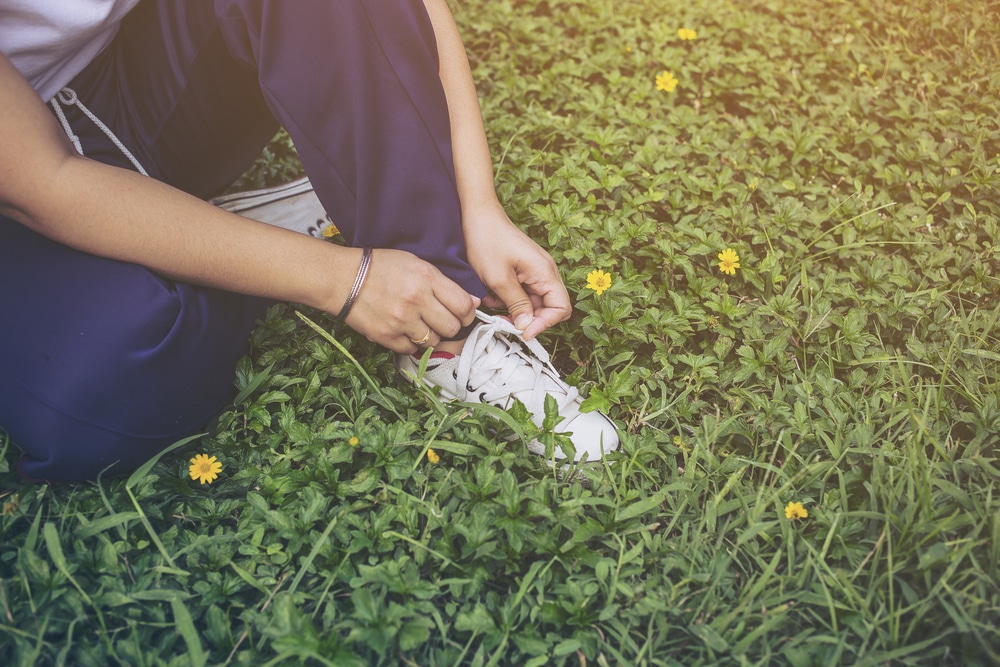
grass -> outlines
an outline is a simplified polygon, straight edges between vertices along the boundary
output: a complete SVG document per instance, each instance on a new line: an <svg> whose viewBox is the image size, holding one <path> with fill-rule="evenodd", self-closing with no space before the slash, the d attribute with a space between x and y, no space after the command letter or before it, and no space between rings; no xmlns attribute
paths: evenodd
<svg viewBox="0 0 1000 667"><path fill-rule="evenodd" d="M473 60L503 199L512 217L552 252L577 303L575 319L544 337L556 360L594 405L608 411L625 430L622 451L566 480L525 449L535 430L523 413L444 404L396 379L389 356L321 314L277 306L253 336L253 353L237 370L239 395L213 432L126 478L61 488L22 484L11 471L17 447L5 441L0 480L0 663L12 665L990 665L1000 663L1000 467L997 456L1000 428L1000 288L1000 3L967 0L851 3L829 0L708 1L466 0L454 6ZM298 169L279 139L246 183L279 178ZM201 451L218 456L225 468L211 487L187 479L187 457ZM585 287L587 273L599 268L612 274L611 288L599 296ZM733 277L720 273L716 256L728 247L742 264ZM679 80L672 92L656 90L655 77L666 69ZM808 518L786 519L787 503L803 502ZM679 40L678 27L697 30L696 40Z"/></svg>

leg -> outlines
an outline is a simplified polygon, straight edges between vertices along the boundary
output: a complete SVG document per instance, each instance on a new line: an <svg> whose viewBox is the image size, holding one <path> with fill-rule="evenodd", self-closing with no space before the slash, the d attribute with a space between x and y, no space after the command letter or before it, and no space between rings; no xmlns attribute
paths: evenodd
<svg viewBox="0 0 1000 667"><path fill-rule="evenodd" d="M166 281L141 267L87 255L55 243L6 218L0 217L0 307L9 325L0 328L0 424L26 453L21 470L28 477L58 481L93 479L103 468L118 462L111 472L124 472L140 464L167 445L200 429L231 399L233 370L237 359L245 353L249 332L268 304L262 300Z"/></svg>
<svg viewBox="0 0 1000 667"><path fill-rule="evenodd" d="M483 296L486 290L467 262L451 147L448 109L439 77L434 31L421 0L300 0L293 7L278 0L215 0L229 49L235 58L257 70L266 103L295 141L303 162L333 220L354 244L406 249L427 260L474 295ZM489 402L507 408L516 397L529 407L537 424L543 423L545 397L555 398L564 419L557 430L572 433L577 459L595 459L619 446L613 423L600 413L582 413L578 392L561 380L537 342L526 342L527 351L515 339L517 332L503 320L488 318L461 347L461 358L442 359L423 377L451 397ZM399 365L417 368L413 358L403 356Z"/></svg>
<svg viewBox="0 0 1000 667"><path fill-rule="evenodd" d="M275 129L275 117L289 129L322 200L348 238L356 244L407 249L431 262L475 295L486 291L465 260L460 208L454 183L447 109L438 78L433 34L421 1L264 3L218 0L214 6L193 0L186 2L144 2L129 16L114 44L71 84L84 102L109 124L154 177L206 197L236 177ZM119 469L133 467L173 440L195 431L228 399L233 367L255 318L263 312L263 302L164 281L143 269L86 256L41 239L8 220L3 220L0 285L25 285L6 294L0 305L20 326L0 336L0 422L29 455L23 472L34 477L69 480L91 477L111 461L121 460ZM84 118L68 114L90 157L128 167L116 148ZM12 260L30 258L25 266Z"/></svg>
<svg viewBox="0 0 1000 667"><path fill-rule="evenodd" d="M216 0L215 4L225 41L235 59L258 72L260 88L269 108L292 137L316 191L337 226L352 244L408 250L428 261L473 294L483 296L485 288L466 261L459 202L455 186L447 106L438 76L437 51L431 26L421 0L303 0L291 3L274 0Z"/></svg>
<svg viewBox="0 0 1000 667"><path fill-rule="evenodd" d="M111 472L127 472L176 440L198 431L231 399L234 364L246 352L249 333L269 302L166 280L141 267L87 255L50 241L0 216L0 310L13 326L0 327L0 424L23 450L22 471L28 477L58 481L88 480L117 461ZM255 76L245 68L215 67L224 48L216 28L199 32L194 14L160 25L152 3L141 3L111 47L70 84L82 100L108 124L155 177L205 197L226 185L242 172L278 127L259 94ZM67 112L89 158L130 168L120 151L74 107ZM227 121L213 128L198 119L210 110ZM198 96L208 87L220 101Z"/></svg>
<svg viewBox="0 0 1000 667"><path fill-rule="evenodd" d="M138 159L151 176L204 199L216 194L242 174L280 126L263 101L255 71L230 58L210 2L165 0L143 2L127 15L113 43L70 84L84 103L108 125ZM116 146L75 107L66 108L67 115L89 158L131 169Z"/></svg>
<svg viewBox="0 0 1000 667"><path fill-rule="evenodd" d="M352 245L402 249L422 257L478 297L487 291L466 261L460 204L455 186L447 106L438 76L437 52L433 32L421 0L214 0L160 0L142 3L129 14L102 67L92 66L80 79L80 98L113 128L154 176L201 197L210 196L236 178L280 124L290 133L317 194L334 222ZM83 145L88 155L105 154L115 160L118 152L98 131L88 129L86 119L73 119L87 135Z"/></svg>

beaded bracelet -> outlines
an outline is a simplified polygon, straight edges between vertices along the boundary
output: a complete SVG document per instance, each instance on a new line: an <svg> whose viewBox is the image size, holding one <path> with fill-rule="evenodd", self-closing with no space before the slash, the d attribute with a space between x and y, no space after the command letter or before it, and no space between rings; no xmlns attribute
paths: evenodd
<svg viewBox="0 0 1000 667"><path fill-rule="evenodd" d="M371 263L372 255L372 247L364 247L363 254L360 266L356 277L348 297L337 317L341 322L345 320L358 297L360 293Z"/></svg>

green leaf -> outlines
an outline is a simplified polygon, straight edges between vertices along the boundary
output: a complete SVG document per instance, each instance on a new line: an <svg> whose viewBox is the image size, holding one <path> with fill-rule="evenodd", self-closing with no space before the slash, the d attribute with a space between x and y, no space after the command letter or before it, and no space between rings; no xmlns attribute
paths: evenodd
<svg viewBox="0 0 1000 667"><path fill-rule="evenodd" d="M77 538L82 539L88 538L112 528L126 524L139 518L138 512L121 512L108 516L102 517L91 522L85 524L75 531Z"/></svg>
<svg viewBox="0 0 1000 667"><path fill-rule="evenodd" d="M583 400L580 407L580 411L584 413L595 411L608 412L611 408L611 400L599 390L595 389L591 389L589 396Z"/></svg>
<svg viewBox="0 0 1000 667"><path fill-rule="evenodd" d="M194 667L203 667L207 662L208 656L204 651L201 641L189 612L181 600L175 599L170 602L174 618L175 626L185 642L191 662Z"/></svg>
<svg viewBox="0 0 1000 667"><path fill-rule="evenodd" d="M405 651L411 651L416 649L426 642L430 637L430 631L434 624L429 619L416 619L408 621L404 624L397 638L401 649Z"/></svg>
<svg viewBox="0 0 1000 667"><path fill-rule="evenodd" d="M582 643L576 639L567 639L562 641L553 648L553 655L557 657L565 656L575 652L581 648L582 648Z"/></svg>
<svg viewBox="0 0 1000 667"><path fill-rule="evenodd" d="M659 491L651 496L640 499L619 509L615 514L615 521L621 523L658 509L666 497L666 491Z"/></svg>
<svg viewBox="0 0 1000 667"><path fill-rule="evenodd" d="M132 592L130 596L133 600L146 601L182 602L191 598L191 594L183 591L171 589L154 589L152 590L145 590Z"/></svg>
<svg viewBox="0 0 1000 667"><path fill-rule="evenodd" d="M482 604L477 603L471 611L463 611L458 614L455 619L455 630L459 632L472 632L475 634L480 634L492 632L496 627L493 619Z"/></svg>
<svg viewBox="0 0 1000 667"><path fill-rule="evenodd" d="M729 649L729 644L710 624L695 624L688 627L690 631L699 638L712 650L719 653L726 653Z"/></svg>
<svg viewBox="0 0 1000 667"><path fill-rule="evenodd" d="M254 376L239 392L232 402L233 405L238 406L244 403L250 395L260 387L262 383L270 378L273 364L257 372Z"/></svg>
<svg viewBox="0 0 1000 667"><path fill-rule="evenodd" d="M188 444L205 436L207 434L196 434L180 440L165 448L155 455L131 474L126 481L126 487L132 488L147 475L154 465L164 456Z"/></svg>

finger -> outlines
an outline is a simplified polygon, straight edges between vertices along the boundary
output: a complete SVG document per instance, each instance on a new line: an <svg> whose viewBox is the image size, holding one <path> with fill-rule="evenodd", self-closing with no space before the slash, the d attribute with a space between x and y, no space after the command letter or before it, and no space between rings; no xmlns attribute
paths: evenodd
<svg viewBox="0 0 1000 667"><path fill-rule="evenodd" d="M507 312L507 307L504 302L494 295L489 295L483 300L486 308L497 311L493 315L504 319L513 324L513 318ZM531 302L533 312L543 306L542 299L529 295Z"/></svg>
<svg viewBox="0 0 1000 667"><path fill-rule="evenodd" d="M494 294L490 293L483 298L482 302L485 307L489 309L500 310L505 308L505 304Z"/></svg>
<svg viewBox="0 0 1000 667"><path fill-rule="evenodd" d="M453 281L441 274L440 279L433 284L433 295L442 308L440 310L432 308L428 313L434 320L427 320L437 332L447 337L454 334L449 332L450 326L446 316L450 315L459 321L454 328L455 334L463 326L470 324L475 318L475 311L481 301L478 297L474 297Z"/></svg>
<svg viewBox="0 0 1000 667"><path fill-rule="evenodd" d="M437 347L440 341L440 337L432 333L428 342L420 345L415 344L414 340L420 340L420 338L412 339L404 334L393 339L392 344L386 346L394 352L399 354L412 356L420 358L427 349Z"/></svg>
<svg viewBox="0 0 1000 667"><path fill-rule="evenodd" d="M545 308L536 311L530 326L523 332L522 336L525 340L529 340L537 336L549 328L569 318L560 310L556 309Z"/></svg>
<svg viewBox="0 0 1000 667"><path fill-rule="evenodd" d="M556 298L555 303L559 304L548 308L542 295L529 294L533 310L534 318L529 326L523 333L523 337L527 339L535 337L552 326L569 318L572 313L572 309L568 302L568 293L565 302L561 302ZM496 296L491 294L484 298L483 303L487 308L499 310L505 309L505 304ZM513 322L512 318L508 316L502 316L507 320Z"/></svg>
<svg viewBox="0 0 1000 667"><path fill-rule="evenodd" d="M443 305L436 302L428 305L421 309L421 316L424 322L428 324L432 329L434 333L442 339L451 339L459 335L465 325L464 321L460 319ZM474 318L475 311L473 308L473 317L468 321L471 322Z"/></svg>
<svg viewBox="0 0 1000 667"><path fill-rule="evenodd" d="M439 337L431 326L422 321L421 321L417 327L423 327L423 333L414 335L407 334L408 339L418 348L429 347L433 346L439 339Z"/></svg>
<svg viewBox="0 0 1000 667"><path fill-rule="evenodd" d="M387 348L397 354L406 355L421 354L423 349L417 346L408 338L405 335L393 337L390 339L378 341L374 341Z"/></svg>
<svg viewBox="0 0 1000 667"><path fill-rule="evenodd" d="M528 294L522 287L515 275L510 274L503 283L491 285L496 296L506 307L508 315L516 328L523 331L529 326L534 318L534 308Z"/></svg>
<svg viewBox="0 0 1000 667"><path fill-rule="evenodd" d="M561 281L546 280L526 285L527 290L531 297L533 304L534 318L528 327L524 329L522 336L527 340L533 338L550 327L569 318L572 313L572 307L568 293Z"/></svg>

